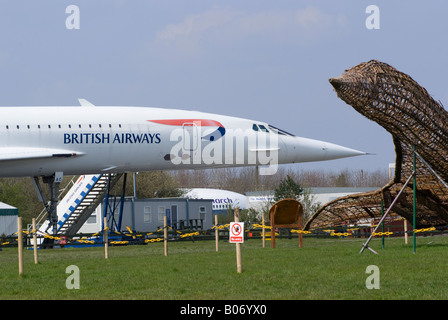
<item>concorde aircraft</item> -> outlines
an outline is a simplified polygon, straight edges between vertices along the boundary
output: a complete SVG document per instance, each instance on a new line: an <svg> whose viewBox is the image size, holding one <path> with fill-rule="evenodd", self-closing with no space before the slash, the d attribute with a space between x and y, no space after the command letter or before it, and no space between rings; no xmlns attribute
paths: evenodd
<svg viewBox="0 0 448 320"><path fill-rule="evenodd" d="M228 210L237 207L240 209L248 209L247 203L246 196L242 194L235 192L227 190L207 188L193 188L191 189L186 189L185 197L192 199L213 199L212 210L212 214L224 214L228 213Z"/></svg>
<svg viewBox="0 0 448 320"><path fill-rule="evenodd" d="M3 115L0 119L0 177L33 177L39 191L38 177L43 177L43 181L49 184L51 194L51 204L48 210L50 215L55 215L57 200L57 188L63 174L69 175L103 173L115 173L158 170L189 169L234 166L263 166L259 174L274 174L278 164L329 160L362 155L366 153L334 144L295 136L264 122L194 111L142 107L96 106L84 99L79 99L80 106L68 107L4 107L0 109Z"/></svg>

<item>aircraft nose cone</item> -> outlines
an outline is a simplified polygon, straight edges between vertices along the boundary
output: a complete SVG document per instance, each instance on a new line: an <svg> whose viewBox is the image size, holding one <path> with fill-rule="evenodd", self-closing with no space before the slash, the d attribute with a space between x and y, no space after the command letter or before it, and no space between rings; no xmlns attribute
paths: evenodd
<svg viewBox="0 0 448 320"><path fill-rule="evenodd" d="M341 146L336 144L325 142L324 141L324 145L322 148L326 157L329 159L336 159L350 157L362 155L367 155L367 153L365 152Z"/></svg>
<svg viewBox="0 0 448 320"><path fill-rule="evenodd" d="M335 144L327 142L311 139L300 137L286 137L282 140L284 145L283 150L285 150L285 161L280 160L280 163L295 163L300 162L321 161L332 160L363 155L366 155L367 153ZM281 153L279 157L283 157Z"/></svg>

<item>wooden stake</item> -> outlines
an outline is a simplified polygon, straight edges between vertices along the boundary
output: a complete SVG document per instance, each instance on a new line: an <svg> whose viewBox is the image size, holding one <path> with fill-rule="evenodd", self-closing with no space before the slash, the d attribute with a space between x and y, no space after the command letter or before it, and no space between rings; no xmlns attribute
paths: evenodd
<svg viewBox="0 0 448 320"><path fill-rule="evenodd" d="M23 260L23 243L22 224L22 218L20 217L19 216L17 221L18 237L18 257L19 271L19 275L23 275L24 271Z"/></svg>
<svg viewBox="0 0 448 320"><path fill-rule="evenodd" d="M303 214L300 214L301 205L299 203L298 210L298 224L300 227L299 232L300 230L301 232L303 228L302 215ZM303 248L303 234L300 232L299 233L299 248Z"/></svg>
<svg viewBox="0 0 448 320"><path fill-rule="evenodd" d="M220 251L219 250L219 231L217 227L218 225L218 216L216 213L215 218L215 236L216 248L216 252Z"/></svg>
<svg viewBox="0 0 448 320"><path fill-rule="evenodd" d="M108 230L107 221L107 217L104 217L104 223L103 238L105 253L105 259L108 259L109 256L108 251Z"/></svg>
<svg viewBox="0 0 448 320"><path fill-rule="evenodd" d="M237 267L237 271L238 273L242 273L242 262L241 249L241 245L240 243L236 243L236 251ZM239 209L237 206L234 211L234 220L235 222L239 222ZM244 229L242 232L244 237Z"/></svg>
<svg viewBox="0 0 448 320"><path fill-rule="evenodd" d="M405 219L403 219L404 223L404 230L405 240L405 244L408 244L408 237L407 230L408 232L407 224L407 220Z"/></svg>
<svg viewBox="0 0 448 320"><path fill-rule="evenodd" d="M168 217L164 216L164 255L167 256L168 254L168 248L167 241L168 235L167 222L167 218Z"/></svg>
<svg viewBox="0 0 448 320"><path fill-rule="evenodd" d="M262 247L265 248L265 243L266 239L265 234L265 222L264 211L262 214Z"/></svg>
<svg viewBox="0 0 448 320"><path fill-rule="evenodd" d="M34 259L34 263L37 264L38 264L38 260L37 243L37 236L36 223L35 218L32 219L33 237L33 243Z"/></svg>
<svg viewBox="0 0 448 320"><path fill-rule="evenodd" d="M277 205L274 205L274 211L271 217L271 248L275 248L275 234L274 221L275 217L274 219L277 209Z"/></svg>

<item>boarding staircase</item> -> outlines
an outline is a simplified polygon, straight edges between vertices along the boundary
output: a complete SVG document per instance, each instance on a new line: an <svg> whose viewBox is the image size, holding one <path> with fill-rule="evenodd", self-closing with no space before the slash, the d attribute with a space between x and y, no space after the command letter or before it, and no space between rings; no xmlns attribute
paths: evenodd
<svg viewBox="0 0 448 320"><path fill-rule="evenodd" d="M104 174L86 175L80 176L78 180L71 188L64 197L64 198L59 201L57 209L58 216L57 233L59 235L75 235L95 209L104 199L107 192L116 184L123 174L112 174ZM48 225L48 221L45 221L38 230L45 232Z"/></svg>

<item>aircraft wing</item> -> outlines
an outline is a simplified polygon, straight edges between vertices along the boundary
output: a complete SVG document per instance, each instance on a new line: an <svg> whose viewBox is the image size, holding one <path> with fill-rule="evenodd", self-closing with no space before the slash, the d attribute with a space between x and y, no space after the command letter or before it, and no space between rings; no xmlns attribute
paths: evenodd
<svg viewBox="0 0 448 320"><path fill-rule="evenodd" d="M41 148L19 147L4 147L0 149L0 161L17 160L22 160L43 158L62 157L66 157L66 158L83 155L84 153L69 150L59 149Z"/></svg>

